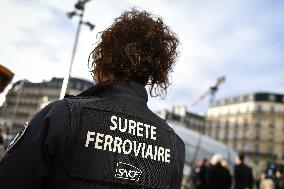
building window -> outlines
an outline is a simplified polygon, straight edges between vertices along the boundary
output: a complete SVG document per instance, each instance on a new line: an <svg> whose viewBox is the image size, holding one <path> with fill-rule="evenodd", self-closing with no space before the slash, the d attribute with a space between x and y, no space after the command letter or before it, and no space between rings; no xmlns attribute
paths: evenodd
<svg viewBox="0 0 284 189"><path fill-rule="evenodd" d="M273 142L274 138L274 131L272 130L269 131L269 136L268 140L271 142Z"/></svg>
<svg viewBox="0 0 284 189"><path fill-rule="evenodd" d="M269 145L267 151L267 153L272 155L274 151L273 146L274 145Z"/></svg>
<svg viewBox="0 0 284 189"><path fill-rule="evenodd" d="M233 149L236 150L237 148L237 143L235 138L233 141Z"/></svg>
<svg viewBox="0 0 284 189"><path fill-rule="evenodd" d="M239 127L238 120L236 120L236 122L234 124L234 139L237 139L238 137L238 133Z"/></svg>
<svg viewBox="0 0 284 189"><path fill-rule="evenodd" d="M246 112L244 113L250 113L250 111L251 111L249 106L246 106Z"/></svg>
<svg viewBox="0 0 284 189"><path fill-rule="evenodd" d="M256 130L255 137L256 140L259 140L260 138L260 131L258 130Z"/></svg>
<svg viewBox="0 0 284 189"><path fill-rule="evenodd" d="M276 97L275 95L270 94L268 97L270 102L271 100L272 102L275 101Z"/></svg>
<svg viewBox="0 0 284 189"><path fill-rule="evenodd" d="M254 148L255 152L255 153L259 153L259 144L255 144L255 150Z"/></svg>
<svg viewBox="0 0 284 189"><path fill-rule="evenodd" d="M226 121L225 125L224 138L225 141L229 140L228 139L228 132L229 134L228 129L228 125Z"/></svg>
<svg viewBox="0 0 284 189"><path fill-rule="evenodd" d="M275 108L276 107L272 106L270 108L270 113L273 113L271 114L275 113Z"/></svg>
<svg viewBox="0 0 284 189"><path fill-rule="evenodd" d="M57 81L59 82L56 82L56 85L59 89L62 85L62 82L61 81Z"/></svg>
<svg viewBox="0 0 284 189"><path fill-rule="evenodd" d="M243 123L244 128L246 128L248 125L248 121L249 120L245 119L244 118Z"/></svg>
<svg viewBox="0 0 284 189"><path fill-rule="evenodd" d="M275 125L274 122L270 122L269 124L269 128L274 128Z"/></svg>
<svg viewBox="0 0 284 189"><path fill-rule="evenodd" d="M249 100L250 101L254 101L254 95L252 94L251 95L250 94L248 98Z"/></svg>
<svg viewBox="0 0 284 189"><path fill-rule="evenodd" d="M249 151L249 147L248 144L244 143L242 145L242 150L245 152Z"/></svg>
<svg viewBox="0 0 284 189"><path fill-rule="evenodd" d="M220 125L219 121L217 121L215 127L215 138L218 139L219 139L219 135Z"/></svg>
<svg viewBox="0 0 284 189"><path fill-rule="evenodd" d="M243 102L244 100L244 96L240 96L238 100L240 101L238 102Z"/></svg>
<svg viewBox="0 0 284 189"><path fill-rule="evenodd" d="M243 139L246 139L247 137L248 127L248 123L247 119L244 119L243 124Z"/></svg>
<svg viewBox="0 0 284 189"><path fill-rule="evenodd" d="M260 127L261 125L261 121L258 117L255 121L255 125L256 127Z"/></svg>
<svg viewBox="0 0 284 189"><path fill-rule="evenodd" d="M82 83L78 82L76 84L76 89L81 89L81 84Z"/></svg>
<svg viewBox="0 0 284 189"><path fill-rule="evenodd" d="M86 90L90 87L88 85L84 85L83 91L84 90Z"/></svg>
<svg viewBox="0 0 284 189"><path fill-rule="evenodd" d="M228 101L230 104L234 103L234 99L233 98L229 98Z"/></svg>
<svg viewBox="0 0 284 189"><path fill-rule="evenodd" d="M262 111L262 107L259 103L256 107L256 111L257 113L261 113Z"/></svg>

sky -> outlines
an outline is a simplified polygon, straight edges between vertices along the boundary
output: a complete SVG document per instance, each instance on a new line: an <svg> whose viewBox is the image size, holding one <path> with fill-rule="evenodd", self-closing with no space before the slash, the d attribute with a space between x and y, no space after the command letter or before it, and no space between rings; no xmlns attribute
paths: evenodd
<svg viewBox="0 0 284 189"><path fill-rule="evenodd" d="M91 0L86 6L84 19L96 25L95 30L91 31L83 25L71 76L92 80L88 66L88 55L96 45L98 32L102 31L110 25L124 10L128 10L134 7L151 12L162 17L164 21L178 36L181 44L179 48L180 56L170 77L172 84L168 91L167 99L149 98L149 107L155 111L174 106L186 105L189 111L197 112L206 110L209 103L209 98L204 99L201 103L193 107L191 104L211 86L215 83L218 77L225 76L226 80L221 86L216 95L217 99L254 92L267 92L284 93L284 1L274 0L176 0ZM78 1L74 0L0 0L0 21L1 25L0 36L0 63L16 73L13 82L23 79L27 79L33 82L38 82L56 77L63 77L68 69L70 61L78 19L70 19L66 16L66 12L74 10L73 6ZM3 102L6 93L2 93L0 98Z"/></svg>

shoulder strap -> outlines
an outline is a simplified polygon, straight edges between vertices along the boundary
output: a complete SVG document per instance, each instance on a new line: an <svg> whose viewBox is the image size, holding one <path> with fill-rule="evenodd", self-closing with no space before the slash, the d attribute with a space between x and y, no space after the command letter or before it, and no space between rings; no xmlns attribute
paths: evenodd
<svg viewBox="0 0 284 189"><path fill-rule="evenodd" d="M79 125L80 127L80 119L83 107L84 107L84 105L92 103L99 101L104 100L103 98L89 97L81 97L72 96L62 99L65 100L67 103L69 107L71 118L71 127L70 129L77 134L78 134L80 130Z"/></svg>
<svg viewBox="0 0 284 189"><path fill-rule="evenodd" d="M76 133L76 135L79 131L79 130L78 126L80 125L79 121L80 123L80 115L81 111L82 107L81 109L81 104L80 100L76 99L68 98L64 98L64 99L67 103L69 107L70 113L70 126L71 126L70 128L71 132Z"/></svg>
<svg viewBox="0 0 284 189"><path fill-rule="evenodd" d="M76 129L76 128L79 124L80 120L77 118L80 118L80 113L82 109L81 103L82 104L80 100L75 98L76 99L72 98L64 98L63 101L64 99L67 103L69 107L71 118L70 116L71 122L71 128L69 129Z"/></svg>

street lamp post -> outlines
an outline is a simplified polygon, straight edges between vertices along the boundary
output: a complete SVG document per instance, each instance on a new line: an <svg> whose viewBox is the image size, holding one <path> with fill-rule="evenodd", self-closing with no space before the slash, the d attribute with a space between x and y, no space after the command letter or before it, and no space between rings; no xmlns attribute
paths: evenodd
<svg viewBox="0 0 284 189"><path fill-rule="evenodd" d="M85 7L85 4L91 0L80 0L74 5L75 9L76 10L67 13L67 15L70 19L74 17L75 16L79 16L79 20L75 37L74 45L73 47L71 59L68 71L65 76L63 81L61 90L60 95L60 99L63 99L65 94L68 87L68 84L71 73L74 60L77 48L77 46L81 29L81 25L84 24L88 26L89 26L90 30L94 30L92 29L96 26L89 22L84 22L83 19Z"/></svg>

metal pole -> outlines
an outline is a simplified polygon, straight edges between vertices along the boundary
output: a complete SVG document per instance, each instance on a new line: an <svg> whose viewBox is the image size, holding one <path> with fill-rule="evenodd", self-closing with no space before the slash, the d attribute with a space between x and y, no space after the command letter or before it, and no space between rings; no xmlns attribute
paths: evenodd
<svg viewBox="0 0 284 189"><path fill-rule="evenodd" d="M63 99L67 89L69 80L71 73L74 60L76 52L78 41L80 33L84 12L84 8L81 12L79 21L76 33L75 40L72 53L69 69L68 73L65 76L63 81L59 99Z"/></svg>

